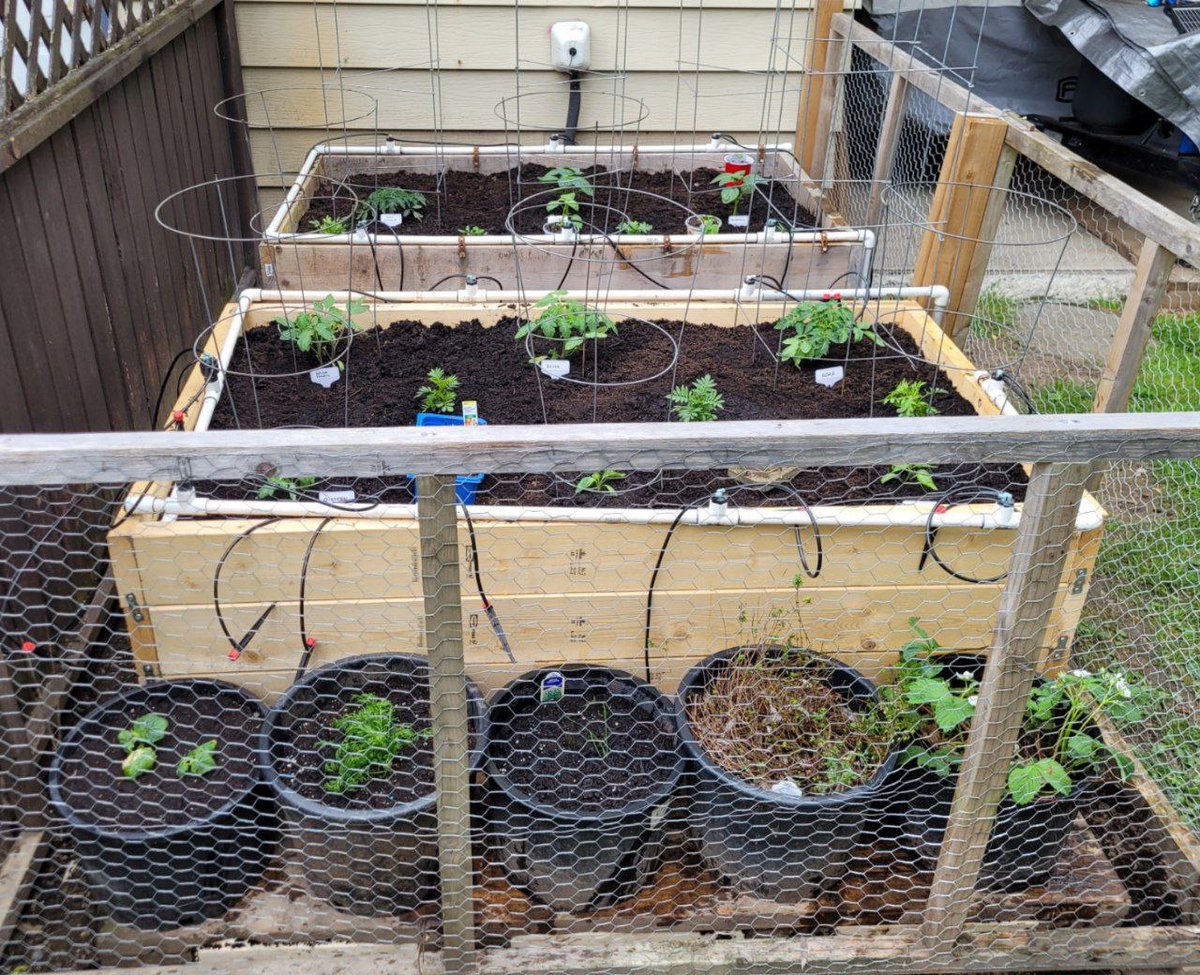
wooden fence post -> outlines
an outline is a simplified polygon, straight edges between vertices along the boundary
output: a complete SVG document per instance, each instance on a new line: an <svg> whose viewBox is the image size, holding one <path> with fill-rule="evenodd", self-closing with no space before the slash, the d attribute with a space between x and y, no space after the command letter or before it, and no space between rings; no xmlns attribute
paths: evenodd
<svg viewBox="0 0 1200 975"><path fill-rule="evenodd" d="M829 128L832 122L834 100L838 86L838 79L829 74L830 51L833 47L832 25L833 17L842 10L842 0L816 0L816 7L809 15L809 36L804 75L805 80L799 104L795 142L795 152L802 168L809 178L818 183L824 179L829 143Z"/></svg>
<svg viewBox="0 0 1200 975"><path fill-rule="evenodd" d="M1010 155L1006 165L1004 152L1008 123L998 116L974 113L958 113L955 118L928 218L929 228L924 235L916 261L913 282L915 286L944 285L951 291L942 327L952 338L974 309L963 302L973 289L976 297L990 250L990 242L979 244L984 239L990 212L993 223L992 235L998 225L1015 155Z"/></svg>
<svg viewBox="0 0 1200 975"><path fill-rule="evenodd" d="M1026 494L1016 544L998 615L992 646L979 693L979 701L958 779L949 820L926 907L922 932L930 950L952 947L964 930L999 803L1003 795L1038 660L1044 648L1047 623L1061 580L1090 464L1044 463L1034 466Z"/></svg>
<svg viewBox="0 0 1200 975"><path fill-rule="evenodd" d="M475 945L470 807L469 713L464 663L455 476L426 475L417 477L417 499L426 644L430 663L430 699L438 809L438 833L443 933L443 960L447 973L469 971L474 967Z"/></svg>
<svg viewBox="0 0 1200 975"><path fill-rule="evenodd" d="M903 72L898 70L893 72L875 156L870 192L864 222L868 227L879 224L884 184L891 178L910 89L909 84Z"/></svg>

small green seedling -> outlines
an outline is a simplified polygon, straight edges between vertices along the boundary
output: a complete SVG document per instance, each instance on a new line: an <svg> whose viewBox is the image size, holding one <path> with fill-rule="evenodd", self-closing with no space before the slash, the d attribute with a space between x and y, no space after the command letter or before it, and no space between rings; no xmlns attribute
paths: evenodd
<svg viewBox="0 0 1200 975"><path fill-rule="evenodd" d="M564 222L568 222L577 230L581 229L584 221L580 215L580 205L574 192L565 192L545 205L548 213L553 214L557 212Z"/></svg>
<svg viewBox="0 0 1200 975"><path fill-rule="evenodd" d="M613 482L626 478L624 473L612 470L604 470L582 477L576 484L574 493L579 494L584 492L603 493L615 493Z"/></svg>
<svg viewBox="0 0 1200 975"><path fill-rule="evenodd" d="M466 237L483 236L488 235L489 231L485 228L475 225L468 225L458 229L458 234Z"/></svg>
<svg viewBox="0 0 1200 975"><path fill-rule="evenodd" d="M937 486L930 466L921 464L901 464L893 466L885 475L879 478L881 484L897 481L901 483L917 483L928 491L937 490Z"/></svg>
<svg viewBox="0 0 1200 975"><path fill-rule="evenodd" d="M281 340L293 343L303 353L311 352L320 364L324 365L333 357L338 343L343 337L355 328L353 317L367 311L367 304L360 299L353 299L341 305L331 294L313 303L312 311L305 311L277 323ZM340 359L337 364L340 370L343 366Z"/></svg>
<svg viewBox="0 0 1200 975"><path fill-rule="evenodd" d="M902 380L883 398L882 403L894 407L899 417L908 418L926 417L938 414L939 410L929 402L929 396L940 394L940 390L933 389L930 393L926 393L926 382L918 380Z"/></svg>
<svg viewBox="0 0 1200 975"><path fill-rule="evenodd" d="M118 744L126 750L127 754L122 763L123 774L130 779L135 779L154 768L157 756L154 746L167 734L169 723L165 716L155 713L148 713L134 720L128 728L118 732Z"/></svg>
<svg viewBox="0 0 1200 975"><path fill-rule="evenodd" d="M649 234L653 231L653 227L650 223L631 219L621 222L616 229L618 234L641 235Z"/></svg>
<svg viewBox="0 0 1200 975"><path fill-rule="evenodd" d="M403 218L413 217L418 220L423 219L422 211L426 204L426 198L423 192L393 187L385 187L376 190L361 201L355 211L356 222L360 224L377 220L382 216L388 214L400 214Z"/></svg>
<svg viewBox="0 0 1200 975"><path fill-rule="evenodd" d="M422 401L422 411L428 413L439 413L450 414L454 412L456 403L456 392L459 386L459 381L456 375L447 375L442 368L436 367L429 370L426 377L426 385L422 385L415 396Z"/></svg>
<svg viewBox="0 0 1200 975"><path fill-rule="evenodd" d="M533 306L542 312L535 318L525 320L515 334L515 339L520 340L532 334L560 341L562 345L562 356L568 356L582 347L586 340L599 340L617 332L616 326L608 316L575 300L565 298L566 291L559 290L547 294Z"/></svg>
<svg viewBox="0 0 1200 975"><path fill-rule="evenodd" d="M671 404L670 412L683 422L694 422L715 421L718 412L724 408L724 400L711 376L707 374L693 381L690 388L684 384L674 388L667 398Z"/></svg>
<svg viewBox="0 0 1200 975"><path fill-rule="evenodd" d="M721 226L721 221L719 217L709 214L700 214L698 217L700 224L701 233L706 236L719 233Z"/></svg>
<svg viewBox="0 0 1200 975"><path fill-rule="evenodd" d="M218 766L216 755L218 742L214 739L199 745L182 758L177 765L177 775L181 778L192 776L203 776L215 770Z"/></svg>
<svg viewBox="0 0 1200 975"><path fill-rule="evenodd" d="M286 496L289 501L298 501L316 482L316 478L309 476L293 478L287 477L272 476L266 478L266 482L258 489L257 496L258 500L267 500L281 496Z"/></svg>
<svg viewBox="0 0 1200 975"><path fill-rule="evenodd" d="M385 699L370 693L357 695L354 699L354 708L332 722L331 728L343 734L339 742L321 741L318 747L334 749L333 757L324 764L325 771L329 777L322 786L330 794L343 795L355 792L373 779L390 776L396 758L420 739L429 737L430 731L419 732L410 725L396 720L394 704Z"/></svg>
<svg viewBox="0 0 1200 975"><path fill-rule="evenodd" d="M721 186L720 196L722 203L733 207L732 216L737 214L742 202L753 194L754 188L761 178L756 175L750 174L721 172L713 178L712 182Z"/></svg>
<svg viewBox="0 0 1200 975"><path fill-rule="evenodd" d="M319 233L329 235L337 235L346 234L349 229L345 218L337 218L330 216L325 216L317 220L310 221L310 225Z"/></svg>
<svg viewBox="0 0 1200 975"><path fill-rule="evenodd" d="M851 308L841 302L840 295L833 295L829 300L801 302L776 322L774 329L792 334L785 336L779 357L782 362L790 362L799 368L805 361L825 358L833 346L866 340L870 340L880 347L884 343L869 325L856 320Z"/></svg>
<svg viewBox="0 0 1200 975"><path fill-rule="evenodd" d="M589 197L594 195L593 188L590 182L579 169L571 167L556 167L549 170L539 178L539 182L552 185L560 190L583 194Z"/></svg>

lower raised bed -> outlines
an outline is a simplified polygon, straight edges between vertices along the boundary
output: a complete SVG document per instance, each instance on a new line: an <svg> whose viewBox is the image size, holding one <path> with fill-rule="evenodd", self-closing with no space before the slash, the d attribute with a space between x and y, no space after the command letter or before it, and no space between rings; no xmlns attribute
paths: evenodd
<svg viewBox="0 0 1200 975"><path fill-rule="evenodd" d="M448 276L471 274L497 278L507 290L518 288L513 269L514 240L503 224L513 202L530 197L529 210L542 211L547 188L536 181L545 168L570 167L593 171L595 184L632 185L637 195L601 194L593 200L635 218L667 224L672 207L658 206L661 216L650 213L651 193L668 195L681 205L722 218L723 227L700 242L681 225L654 226L653 233L617 234L618 219L607 210L588 220L593 230L608 230L611 240L588 230L576 241L561 242L521 225L520 288L593 287L598 279L613 288L654 288L645 275L671 288L736 287L750 272L786 276L790 287L823 288L845 283L847 272L862 272L875 246L871 230L850 228L797 166L787 147L763 147L754 159L757 173L775 181L769 195L757 195L748 229L727 225L731 207L721 203L711 177L738 148L727 144L586 148L550 151L545 147L348 146L334 143L315 146L264 234L261 255L268 285L286 289L355 288L366 291L427 289ZM360 198L382 185L422 191L428 200L422 221L410 220L397 232L374 226L364 234L315 232L311 221L322 216L347 216L353 205L340 184ZM465 224L487 229L487 235L469 236L458 233ZM763 227L768 216L779 221L773 233ZM528 170L518 183L517 168Z"/></svg>
<svg viewBox="0 0 1200 975"><path fill-rule="evenodd" d="M620 667L672 692L688 667L726 646L760 641L765 627L875 677L893 662L913 616L935 625L940 641L969 652L988 650L1003 582L972 583L953 577L923 554L931 502L866 490L847 504L831 498L811 506L824 548L819 578L802 577L798 543L812 567L816 541L808 512L793 506L732 505L723 515L700 505L681 518L654 582L653 613L647 641L646 604L660 550L679 512L679 500L623 507L619 496L598 506L540 501L526 507L518 496L472 506L473 540L485 588L507 634L507 651L484 613L471 569L472 538L463 525L463 618L468 671L488 691L532 669L566 660ZM192 504L173 485L137 485L129 494L138 511L110 533L111 558L141 673L173 678L219 673L273 698L290 686L300 654L300 570L307 554L306 633L315 639L313 667L351 655L422 646L424 619L415 511L406 498L357 514L279 500L237 502L238 508ZM941 559L963 576L993 577L1009 560L1021 503L1014 518L1000 519L994 503L957 506L933 517ZM881 302L869 310L911 340L926 361L942 366L948 385L968 408L986 416L1001 412L970 363L920 307L910 302ZM1083 605L1103 526L1103 512L1089 496L1081 507L1049 629L1048 667L1064 660ZM627 302L612 299L607 310L652 319L682 319L733 328L772 318L758 305L715 300ZM436 304L413 301L378 304L374 314L384 324L473 321L493 326L514 314L512 305L493 302ZM233 352L240 331L271 327L280 302L250 292L212 334L209 350ZM213 578L222 564L222 612L229 631L240 636L262 622L236 663L213 606ZM185 384L180 405L195 402L184 423L194 426L204 382L198 373ZM846 484L879 476L849 469L829 475ZM525 357L506 340L494 344L494 353ZM709 474L711 488L734 482L722 471Z"/></svg>

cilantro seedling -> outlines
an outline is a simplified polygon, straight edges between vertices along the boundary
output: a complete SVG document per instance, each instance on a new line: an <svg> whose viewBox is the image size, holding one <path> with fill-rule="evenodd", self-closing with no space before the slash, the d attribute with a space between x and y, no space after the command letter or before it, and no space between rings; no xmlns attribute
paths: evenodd
<svg viewBox="0 0 1200 975"><path fill-rule="evenodd" d="M489 232L486 228L475 225L468 225L457 230L458 234L462 236L487 236Z"/></svg>
<svg viewBox="0 0 1200 975"><path fill-rule="evenodd" d="M644 235L649 234L653 231L653 227L650 223L642 221L630 219L621 222L616 229L618 234L639 235Z"/></svg>
<svg viewBox="0 0 1200 975"><path fill-rule="evenodd" d="M337 235L346 234L349 229L345 218L337 218L330 216L325 216L317 220L310 221L310 225L319 233L329 235Z"/></svg>

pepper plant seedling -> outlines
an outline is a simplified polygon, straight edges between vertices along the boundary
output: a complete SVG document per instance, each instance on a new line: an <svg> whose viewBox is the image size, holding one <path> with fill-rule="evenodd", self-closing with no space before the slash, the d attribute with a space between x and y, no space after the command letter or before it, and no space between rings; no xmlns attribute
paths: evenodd
<svg viewBox="0 0 1200 975"><path fill-rule="evenodd" d="M599 340L617 332L616 326L608 316L573 299L566 299L564 290L558 290L548 294L534 304L534 308L541 309L541 313L535 318L526 319L518 329L514 337L519 341L532 334L560 341L562 345L562 356L568 356L582 347L586 340Z"/></svg>
<svg viewBox="0 0 1200 975"><path fill-rule="evenodd" d="M391 187L384 187L374 191L359 203L355 211L356 222L360 224L377 220L384 214L400 214L403 218L413 217L418 220L423 219L422 211L426 204L426 196L420 191Z"/></svg>
<svg viewBox="0 0 1200 975"><path fill-rule="evenodd" d="M901 464L892 466L886 474L880 477L879 482L883 484L898 481L902 483L917 483L928 491L933 491L938 488L930 466L922 464Z"/></svg>
<svg viewBox="0 0 1200 975"><path fill-rule="evenodd" d="M258 500L268 500L284 494L289 501L296 501L317 482L315 477L307 476L294 478L277 476L266 477L266 482L259 487L257 494Z"/></svg>
<svg viewBox="0 0 1200 975"><path fill-rule="evenodd" d="M339 742L321 741L318 747L334 749L333 757L324 764L325 771L329 777L322 786L327 793L342 795L355 792L373 779L390 776L396 758L420 739L429 737L430 731L416 731L411 724L396 721L395 707L390 701L373 694L359 694L354 699L354 708L332 722L331 728L343 734Z"/></svg>
<svg viewBox="0 0 1200 975"><path fill-rule="evenodd" d="M613 470L603 470L582 477L576 484L574 493L579 494L584 492L601 493L615 493L613 482L626 478L624 473Z"/></svg>
<svg viewBox="0 0 1200 975"><path fill-rule="evenodd" d="M331 294L313 303L311 311L300 312L295 316L276 323L282 340L293 343L301 352L312 353L319 363L323 365L333 356L338 342L347 334L356 328L352 318L367 311L367 304L360 299L353 299L342 305ZM343 364L339 358L337 365L340 370Z"/></svg>
<svg viewBox="0 0 1200 975"><path fill-rule="evenodd" d="M565 192L545 205L547 212L553 214L557 212L564 221L568 222L577 230L581 229L584 221L580 215L580 205L574 192Z"/></svg>
<svg viewBox="0 0 1200 975"><path fill-rule="evenodd" d="M718 412L724 409L724 400L711 376L707 374L693 381L690 387L683 385L674 388L667 398L671 404L670 410L681 422L699 422L715 420Z"/></svg>
<svg viewBox="0 0 1200 975"><path fill-rule="evenodd" d="M708 214L699 214L700 227L702 235L709 235L719 233L721 226L721 220L714 215Z"/></svg>
<svg viewBox="0 0 1200 975"><path fill-rule="evenodd" d="M579 169L571 167L556 167L549 170L539 178L539 182L552 185L562 191L570 191L592 197L594 193L592 185Z"/></svg>
<svg viewBox="0 0 1200 975"><path fill-rule="evenodd" d="M426 377L426 385L422 385L415 396L422 401L422 411L428 413L440 413L449 414L455 412L456 392L459 386L459 381L456 375L447 375L442 368L436 367L429 370Z"/></svg>
<svg viewBox="0 0 1200 975"><path fill-rule="evenodd" d="M742 201L750 197L760 179L757 175L749 174L721 172L717 174L711 182L721 186L720 196L722 203L733 207L732 215L737 215Z"/></svg>
<svg viewBox="0 0 1200 975"><path fill-rule="evenodd" d="M774 329L792 334L786 335L779 356L781 361L790 362L799 368L805 361L825 358L833 346L868 340L880 346L884 344L870 325L855 319L852 309L840 301L840 296L834 295L830 300L800 302L775 323Z"/></svg>
<svg viewBox="0 0 1200 975"><path fill-rule="evenodd" d="M192 776L203 776L215 770L218 766L216 755L218 743L214 738L197 746L179 760L177 767L177 776L181 778Z"/></svg>

